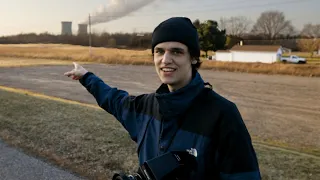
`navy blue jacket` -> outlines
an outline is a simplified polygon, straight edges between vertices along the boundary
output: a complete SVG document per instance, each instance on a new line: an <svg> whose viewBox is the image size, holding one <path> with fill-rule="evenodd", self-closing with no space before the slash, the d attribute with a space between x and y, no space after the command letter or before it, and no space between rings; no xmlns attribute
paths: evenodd
<svg viewBox="0 0 320 180"><path fill-rule="evenodd" d="M191 179L255 180L260 179L260 175L258 163L255 152L252 145L250 136L239 112L235 104L219 95L211 89L205 87L205 84L198 72L194 73L192 81L186 86L174 92L169 92L167 86L163 84L153 93L134 96L123 90L107 85L98 77L91 72L87 72L79 81L95 98L99 106L115 117L123 126L128 132L132 140L136 142L138 146L137 151L140 165L146 161L171 150L185 150L195 148L198 153L197 159L198 165L198 171L192 175ZM178 124L182 121L187 120L182 127Z"/></svg>

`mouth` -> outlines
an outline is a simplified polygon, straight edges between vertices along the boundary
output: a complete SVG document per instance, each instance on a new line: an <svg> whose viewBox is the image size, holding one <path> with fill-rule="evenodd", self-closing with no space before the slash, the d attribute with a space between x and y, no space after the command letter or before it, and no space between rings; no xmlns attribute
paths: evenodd
<svg viewBox="0 0 320 180"><path fill-rule="evenodd" d="M164 68L160 68L160 70L164 72L168 72L168 73L176 71L176 69L175 68L165 67Z"/></svg>

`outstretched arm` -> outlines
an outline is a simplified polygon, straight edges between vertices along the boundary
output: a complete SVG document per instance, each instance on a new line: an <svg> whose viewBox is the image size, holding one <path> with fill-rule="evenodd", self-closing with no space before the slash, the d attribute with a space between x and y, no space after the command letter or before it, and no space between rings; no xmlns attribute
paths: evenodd
<svg viewBox="0 0 320 180"><path fill-rule="evenodd" d="M74 63L75 68L71 71L65 73L66 76L71 77L75 80L79 80L80 83L86 88L88 92L92 94L96 100L98 105L109 113L113 115L125 128L129 133L132 139L136 142L139 128L139 121L136 120L137 114L135 109L141 99L142 95L137 97L129 95L126 91L111 87L105 83L98 77L93 73L88 71L78 64Z"/></svg>

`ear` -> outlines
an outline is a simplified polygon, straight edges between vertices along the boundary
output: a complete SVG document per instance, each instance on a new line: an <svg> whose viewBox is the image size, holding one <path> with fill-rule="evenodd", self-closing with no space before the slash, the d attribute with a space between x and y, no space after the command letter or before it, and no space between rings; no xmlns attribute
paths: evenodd
<svg viewBox="0 0 320 180"><path fill-rule="evenodd" d="M191 63L194 64L198 63L197 62L197 60L193 59Z"/></svg>

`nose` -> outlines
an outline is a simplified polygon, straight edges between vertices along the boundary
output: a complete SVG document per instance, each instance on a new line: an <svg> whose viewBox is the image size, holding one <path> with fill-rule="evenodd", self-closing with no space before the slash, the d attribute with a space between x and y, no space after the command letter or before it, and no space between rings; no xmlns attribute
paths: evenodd
<svg viewBox="0 0 320 180"><path fill-rule="evenodd" d="M172 58L170 54L170 52L166 51L165 52L163 56L162 62L165 64L171 63L172 62Z"/></svg>

